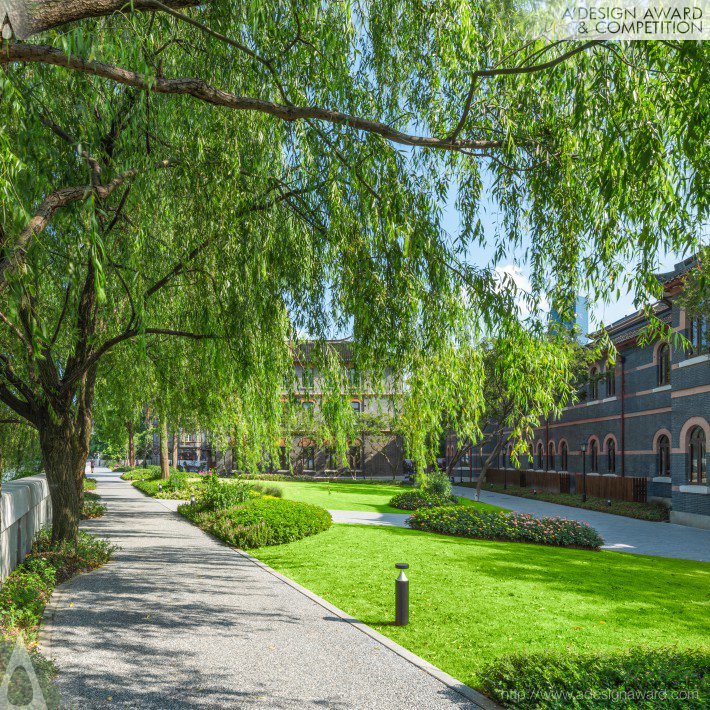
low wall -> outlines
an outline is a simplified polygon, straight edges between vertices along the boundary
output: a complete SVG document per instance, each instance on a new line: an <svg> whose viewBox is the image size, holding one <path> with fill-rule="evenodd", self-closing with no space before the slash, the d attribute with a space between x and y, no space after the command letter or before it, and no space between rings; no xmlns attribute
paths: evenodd
<svg viewBox="0 0 710 710"><path fill-rule="evenodd" d="M42 474L13 481L3 483L0 498L0 582L25 558L30 549L36 532L51 522L51 502L46 475Z"/></svg>

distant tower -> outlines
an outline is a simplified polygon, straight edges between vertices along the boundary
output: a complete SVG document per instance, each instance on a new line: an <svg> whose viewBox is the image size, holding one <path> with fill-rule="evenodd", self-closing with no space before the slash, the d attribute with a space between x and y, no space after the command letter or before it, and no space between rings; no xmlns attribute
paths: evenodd
<svg viewBox="0 0 710 710"><path fill-rule="evenodd" d="M576 338L580 344L585 344L588 339L588 330L589 326L588 317L588 302L586 297L579 296L574 298L574 313L569 317L563 320L562 316L556 309L552 308L549 315L549 323L552 331L556 331L558 326L575 333Z"/></svg>

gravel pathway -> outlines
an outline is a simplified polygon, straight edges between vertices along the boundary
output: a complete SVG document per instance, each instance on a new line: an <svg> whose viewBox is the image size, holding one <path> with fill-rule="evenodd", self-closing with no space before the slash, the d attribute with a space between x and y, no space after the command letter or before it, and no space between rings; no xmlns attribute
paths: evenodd
<svg viewBox="0 0 710 710"><path fill-rule="evenodd" d="M108 515L84 526L122 546L112 563L99 570L78 577L57 590L48 610L41 646L59 667L58 684L66 706L80 708L233 708L423 709L476 708L474 702L454 689L468 690L402 649L345 620L341 612L309 595L263 566L207 536L160 501L150 499L113 474L97 469L98 490L108 507Z"/></svg>
<svg viewBox="0 0 710 710"><path fill-rule="evenodd" d="M710 562L710 530L706 530L668 523L644 521L606 513L581 509L535 500L486 491L481 491L481 501L487 503L539 517L546 516L557 516L587 523L597 530L605 541L604 549L634 554L639 554ZM455 495L475 499L475 489L458 486L454 486Z"/></svg>

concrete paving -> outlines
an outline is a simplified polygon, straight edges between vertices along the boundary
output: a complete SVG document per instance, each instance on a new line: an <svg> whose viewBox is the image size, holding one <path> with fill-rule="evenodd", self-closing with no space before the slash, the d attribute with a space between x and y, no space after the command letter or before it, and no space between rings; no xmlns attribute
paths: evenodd
<svg viewBox="0 0 710 710"><path fill-rule="evenodd" d="M668 523L644 521L606 513L575 508L537 500L518 497L486 491L481 491L481 501L519 512L533 515L537 517L552 516L565 518L587 523L597 530L605 542L604 549L627 553L657 556L710 562L710 530L706 530ZM475 499L475 489L454 485L454 493L459 496Z"/></svg>
<svg viewBox="0 0 710 710"><path fill-rule="evenodd" d="M355 626L253 560L207 536L160 501L146 497L116 475L97 468L98 491L109 508L105 518L87 522L85 527L121 546L113 562L58 589L49 606L42 647L59 668L57 683L66 706L81 708L309 708L386 710L390 708L444 709L476 707L472 701L397 650Z"/></svg>

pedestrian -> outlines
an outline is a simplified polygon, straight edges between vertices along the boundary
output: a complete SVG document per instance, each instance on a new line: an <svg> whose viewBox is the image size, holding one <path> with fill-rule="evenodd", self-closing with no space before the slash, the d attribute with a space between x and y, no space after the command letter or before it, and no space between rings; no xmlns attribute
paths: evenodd
<svg viewBox="0 0 710 710"><path fill-rule="evenodd" d="M90 460L90 465L91 473L93 476L94 470L94 463L93 459Z"/></svg>

